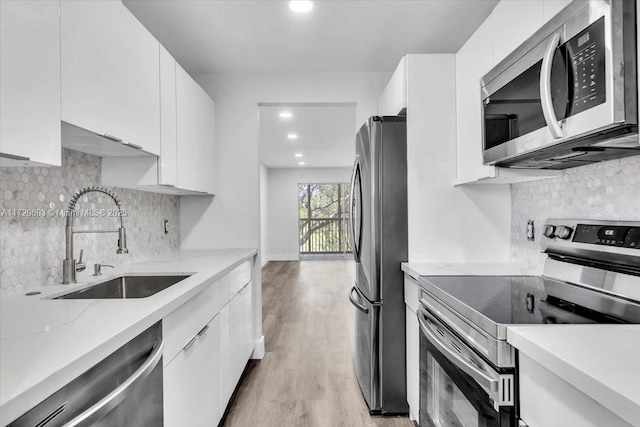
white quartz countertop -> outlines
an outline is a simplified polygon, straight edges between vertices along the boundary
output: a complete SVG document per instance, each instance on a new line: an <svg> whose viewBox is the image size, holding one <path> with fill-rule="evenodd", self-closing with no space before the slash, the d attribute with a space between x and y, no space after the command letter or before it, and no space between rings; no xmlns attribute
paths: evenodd
<svg viewBox="0 0 640 427"><path fill-rule="evenodd" d="M232 249L224 250L183 251L160 256L137 264L125 265L102 275L98 281L108 280L112 276L128 273L171 274L193 274L181 282L147 298L119 300L52 300L47 298L85 287L97 279L87 272L79 276L79 284L46 286L40 289L41 295L3 297L0 303L0 425L4 426L24 413L196 295L237 266L257 253L256 249Z"/></svg>
<svg viewBox="0 0 640 427"><path fill-rule="evenodd" d="M417 280L421 276L446 276L469 275L513 275L540 274L540 272L528 270L511 263L413 263L410 262L401 264L402 270Z"/></svg>
<svg viewBox="0 0 640 427"><path fill-rule="evenodd" d="M509 327L507 331L507 341L523 353L634 426L640 426L640 325L525 325Z"/></svg>
<svg viewBox="0 0 640 427"><path fill-rule="evenodd" d="M520 351L634 426L640 426L640 325L516 325L507 327L507 341ZM416 279L420 276L491 275L538 275L542 272L523 269L516 265L505 263L402 263L402 270Z"/></svg>

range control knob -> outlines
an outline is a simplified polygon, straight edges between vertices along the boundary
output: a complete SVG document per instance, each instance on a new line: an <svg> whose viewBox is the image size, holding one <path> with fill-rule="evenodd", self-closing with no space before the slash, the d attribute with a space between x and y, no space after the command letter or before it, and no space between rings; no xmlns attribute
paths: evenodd
<svg viewBox="0 0 640 427"><path fill-rule="evenodd" d="M565 226L558 226L556 232L556 236L564 240L568 239L571 237L573 230L571 227Z"/></svg>
<svg viewBox="0 0 640 427"><path fill-rule="evenodd" d="M555 232L556 228L554 225L546 225L543 230L543 235L548 238L552 238L555 236Z"/></svg>

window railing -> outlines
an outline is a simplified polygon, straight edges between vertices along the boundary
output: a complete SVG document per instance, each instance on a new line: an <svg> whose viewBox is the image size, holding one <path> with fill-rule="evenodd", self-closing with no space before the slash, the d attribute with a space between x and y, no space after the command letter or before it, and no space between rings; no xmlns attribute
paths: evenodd
<svg viewBox="0 0 640 427"><path fill-rule="evenodd" d="M327 254L350 253L352 252L348 220L347 218L313 218L309 219L300 219L300 234L299 238L301 254Z"/></svg>

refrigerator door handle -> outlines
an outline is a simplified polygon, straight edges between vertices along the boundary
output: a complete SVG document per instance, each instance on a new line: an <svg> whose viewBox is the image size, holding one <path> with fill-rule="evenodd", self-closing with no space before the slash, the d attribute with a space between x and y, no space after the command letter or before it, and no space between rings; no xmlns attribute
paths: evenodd
<svg viewBox="0 0 640 427"><path fill-rule="evenodd" d="M354 306L359 310L368 315L369 311L370 310L358 301L357 301L355 296L354 298L354 291L358 296L359 300L359 296L355 285L354 285L349 292L349 299Z"/></svg>
<svg viewBox="0 0 640 427"><path fill-rule="evenodd" d="M354 164L351 182L350 197L349 209L351 230L351 234L354 257L356 262L360 262L360 243L362 228L361 221L358 227L358 236L356 239L356 228L354 210L354 205L356 201L354 197L356 189L356 181L358 184L359 197L358 199L361 204L362 190L360 186L361 179L360 178L360 166L359 161L357 158Z"/></svg>

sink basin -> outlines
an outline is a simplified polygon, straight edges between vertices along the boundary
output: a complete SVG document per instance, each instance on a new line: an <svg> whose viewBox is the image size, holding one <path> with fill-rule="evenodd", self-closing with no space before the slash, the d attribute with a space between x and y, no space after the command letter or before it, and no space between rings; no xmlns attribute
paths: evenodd
<svg viewBox="0 0 640 427"><path fill-rule="evenodd" d="M155 294L191 276L189 275L146 276L128 276L120 276L98 284L54 298L55 299L116 299L145 298Z"/></svg>

